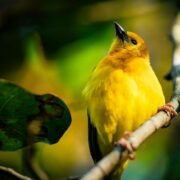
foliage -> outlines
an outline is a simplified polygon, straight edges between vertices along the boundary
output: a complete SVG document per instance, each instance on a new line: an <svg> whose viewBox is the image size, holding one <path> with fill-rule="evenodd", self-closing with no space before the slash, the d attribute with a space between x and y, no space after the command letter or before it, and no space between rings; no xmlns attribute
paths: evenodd
<svg viewBox="0 0 180 180"><path fill-rule="evenodd" d="M59 138L62 136L69 126L71 122L71 118L70 113L67 107L63 101L58 98L54 96L49 94L41 95L35 95L15 85L4 80L0 80L0 142L0 150L9 151L16 150L20 148L24 147L30 144L38 142L45 142L51 144L58 142Z"/></svg>

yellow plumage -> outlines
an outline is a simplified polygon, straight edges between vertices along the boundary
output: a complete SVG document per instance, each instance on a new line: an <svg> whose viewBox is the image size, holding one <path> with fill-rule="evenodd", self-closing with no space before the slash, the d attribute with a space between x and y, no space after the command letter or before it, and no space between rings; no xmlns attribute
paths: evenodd
<svg viewBox="0 0 180 180"><path fill-rule="evenodd" d="M114 143L119 140L125 131L132 131L142 124L150 117L157 112L158 107L164 105L165 101L161 86L154 72L153 71L149 61L149 54L146 46L143 40L137 35L131 32L126 32L116 23L116 30L117 36L112 45L107 55L96 67L92 73L86 86L83 92L87 103L88 111L90 122L97 132L97 139L98 147L102 155L103 156L110 152L114 146ZM118 33L118 27L120 32Z"/></svg>

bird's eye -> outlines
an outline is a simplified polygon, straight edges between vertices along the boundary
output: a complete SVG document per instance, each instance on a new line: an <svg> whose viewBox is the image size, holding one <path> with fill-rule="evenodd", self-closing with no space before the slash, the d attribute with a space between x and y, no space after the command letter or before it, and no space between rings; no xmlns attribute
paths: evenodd
<svg viewBox="0 0 180 180"><path fill-rule="evenodd" d="M137 45L137 41L135 39L131 39L131 42L135 45Z"/></svg>

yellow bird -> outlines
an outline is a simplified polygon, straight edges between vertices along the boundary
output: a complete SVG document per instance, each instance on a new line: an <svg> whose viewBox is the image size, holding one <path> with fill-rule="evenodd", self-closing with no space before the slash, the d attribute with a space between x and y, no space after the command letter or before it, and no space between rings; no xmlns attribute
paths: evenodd
<svg viewBox="0 0 180 180"><path fill-rule="evenodd" d="M127 32L117 23L115 23L116 37L113 42L109 51L102 61L100 61L91 75L83 92L87 105L88 111L89 141L90 151L94 161L98 161L113 149L114 145L123 135L125 131L133 131L155 113L159 107L164 105L165 100L161 86L150 64L148 50L146 45L142 38L133 32ZM112 174L111 178L115 180L119 179L127 163L125 162Z"/></svg>

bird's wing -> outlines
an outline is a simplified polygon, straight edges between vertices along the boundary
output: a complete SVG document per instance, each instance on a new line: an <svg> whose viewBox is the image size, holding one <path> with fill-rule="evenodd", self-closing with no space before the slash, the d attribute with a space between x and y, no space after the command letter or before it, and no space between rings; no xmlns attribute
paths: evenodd
<svg viewBox="0 0 180 180"><path fill-rule="evenodd" d="M90 120L90 117L88 113L88 134L89 146L91 155L94 161L94 162L98 162L101 158L102 160L102 153L101 155L100 149L98 143L98 136L96 128L93 126Z"/></svg>

